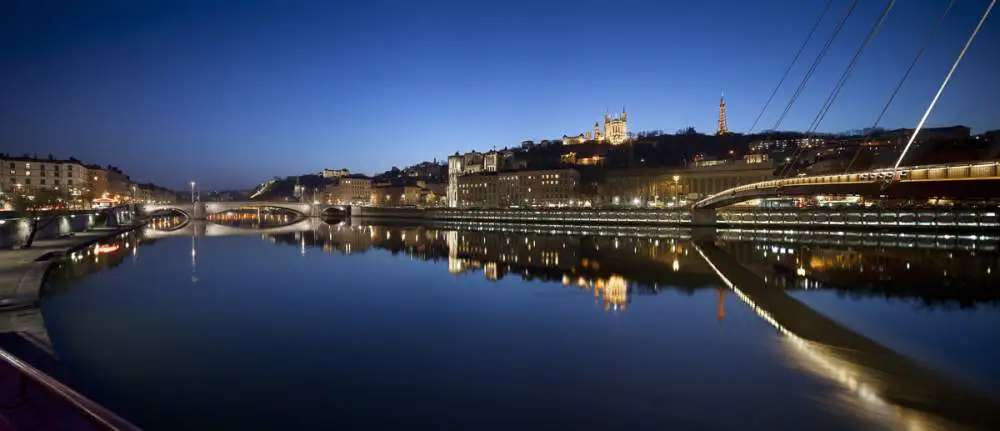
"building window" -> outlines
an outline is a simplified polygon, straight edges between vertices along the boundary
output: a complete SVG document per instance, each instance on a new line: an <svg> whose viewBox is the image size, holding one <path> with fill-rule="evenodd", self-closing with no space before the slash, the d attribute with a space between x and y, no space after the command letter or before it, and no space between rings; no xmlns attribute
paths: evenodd
<svg viewBox="0 0 1000 431"><path fill-rule="evenodd" d="M15 163L11 162L13 163L10 163L10 169L13 170L15 169Z"/></svg>
<svg viewBox="0 0 1000 431"><path fill-rule="evenodd" d="M26 178L25 181L25 185L30 185L31 183L30 178Z"/></svg>
<svg viewBox="0 0 1000 431"><path fill-rule="evenodd" d="M46 185L46 181L44 178L40 180L40 185Z"/></svg>
<svg viewBox="0 0 1000 431"><path fill-rule="evenodd" d="M74 185L73 184L73 180L72 179L68 179L67 181L67 185L70 186Z"/></svg>

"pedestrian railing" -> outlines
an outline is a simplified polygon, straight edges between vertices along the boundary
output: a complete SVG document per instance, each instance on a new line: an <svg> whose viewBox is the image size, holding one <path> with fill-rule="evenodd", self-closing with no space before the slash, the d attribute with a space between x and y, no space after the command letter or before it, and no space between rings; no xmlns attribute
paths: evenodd
<svg viewBox="0 0 1000 431"><path fill-rule="evenodd" d="M76 412L88 422L101 429L112 430L139 430L141 429L100 405L63 384L4 350L0 348L0 359L15 371L18 375L19 397L16 402L23 401L29 384L35 384L42 390L50 394Z"/></svg>

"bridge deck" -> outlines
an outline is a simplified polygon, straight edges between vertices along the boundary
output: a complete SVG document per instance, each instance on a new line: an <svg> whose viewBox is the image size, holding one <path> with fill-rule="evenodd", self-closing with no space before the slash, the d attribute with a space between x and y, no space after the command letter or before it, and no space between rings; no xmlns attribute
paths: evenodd
<svg viewBox="0 0 1000 431"><path fill-rule="evenodd" d="M784 196L805 196L819 194L854 194L866 196L907 197L938 197L971 198L996 197L997 186L1000 182L1000 161L909 167L901 167L897 169L882 169L864 172L800 177L777 179L738 186L712 195L694 204L695 208L716 208L754 199Z"/></svg>

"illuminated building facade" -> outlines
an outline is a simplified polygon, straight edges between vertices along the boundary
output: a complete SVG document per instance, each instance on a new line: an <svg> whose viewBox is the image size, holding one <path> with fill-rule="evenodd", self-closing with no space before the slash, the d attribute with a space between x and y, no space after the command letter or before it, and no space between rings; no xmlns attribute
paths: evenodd
<svg viewBox="0 0 1000 431"><path fill-rule="evenodd" d="M579 200L578 192L580 175L576 170L568 169L529 171L517 171L475 174L457 177L455 181L457 192L456 207L481 207L490 208L520 206L532 207L539 206L571 206Z"/></svg>
<svg viewBox="0 0 1000 431"><path fill-rule="evenodd" d="M603 164L606 158L606 156L602 154L591 154L581 153L570 151L572 152L565 153L560 156L560 161L563 163L584 166L598 166Z"/></svg>
<svg viewBox="0 0 1000 431"><path fill-rule="evenodd" d="M372 197L372 179L361 175L349 175L340 178L336 184L329 185L325 188L328 203L332 204L349 205L370 205Z"/></svg>
<svg viewBox="0 0 1000 431"><path fill-rule="evenodd" d="M324 178L338 178L350 175L350 170L345 168L339 169L326 169L326 168L320 171L320 175Z"/></svg>
<svg viewBox="0 0 1000 431"><path fill-rule="evenodd" d="M94 198L107 198L109 194L109 187L107 171L98 165L87 165L87 174L90 180L90 185Z"/></svg>
<svg viewBox="0 0 1000 431"><path fill-rule="evenodd" d="M44 159L24 157L0 157L0 193L25 193L30 194L41 189L63 191L71 200L85 199L89 194L88 168L76 159L62 160L51 158Z"/></svg>
<svg viewBox="0 0 1000 431"><path fill-rule="evenodd" d="M744 156L744 160L747 164L770 163L770 159L768 154L760 153L751 153Z"/></svg>
<svg viewBox="0 0 1000 431"><path fill-rule="evenodd" d="M698 167L656 168L610 171L599 188L602 204L636 206L648 206L667 205L679 200L692 200L741 185L767 180L773 178L773 166L769 163L748 164L740 160L709 166Z"/></svg>
<svg viewBox="0 0 1000 431"><path fill-rule="evenodd" d="M513 157L513 153L502 153L495 151L491 151L487 153L481 153L475 151L465 154L460 154L456 153L448 158L448 184L446 192L448 207L459 207L459 201L458 180L461 176L486 172L498 172L503 166L505 162Z"/></svg>
<svg viewBox="0 0 1000 431"><path fill-rule="evenodd" d="M171 203L176 201L177 199L176 193L163 187L157 186L151 183L136 185L135 200L139 202L152 203Z"/></svg>
<svg viewBox="0 0 1000 431"><path fill-rule="evenodd" d="M593 132L588 131L575 136L563 135L563 145L580 144L590 142L604 143L614 145L621 145L628 141L627 112L623 109L622 113L618 117L606 112L604 119L604 126L602 132L600 123L595 123Z"/></svg>
<svg viewBox="0 0 1000 431"><path fill-rule="evenodd" d="M105 169L108 186L108 194L115 202L124 202L131 199L135 190L133 187L135 185L129 176L125 174L119 169L110 166Z"/></svg>
<svg viewBox="0 0 1000 431"><path fill-rule="evenodd" d="M388 185L384 186L373 187L371 195L371 204L374 206L381 206L392 207L420 205L424 203L422 198L423 194L423 188L417 185Z"/></svg>

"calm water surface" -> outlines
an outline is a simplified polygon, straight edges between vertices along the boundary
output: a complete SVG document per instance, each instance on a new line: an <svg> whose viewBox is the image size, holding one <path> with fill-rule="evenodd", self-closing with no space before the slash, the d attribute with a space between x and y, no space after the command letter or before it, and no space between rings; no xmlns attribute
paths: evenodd
<svg viewBox="0 0 1000 431"><path fill-rule="evenodd" d="M734 429L917 429L952 428L954 424L885 404L839 379L732 293L683 232L649 232L616 236L512 232L475 232L441 228L331 225L310 221L269 233L220 224L188 225L171 233L148 228L77 256L52 274L42 305L45 326L57 361L54 375L146 429L376 428L435 429ZM783 243L773 252L779 239L720 235L719 245L775 289L781 289L854 330L987 393L1000 394L996 340L1000 339L995 250L924 249L922 255L908 255L903 247L874 249ZM949 290L916 286L895 265L907 262L929 273L951 269ZM856 270L874 259L879 255L896 279Z"/></svg>

